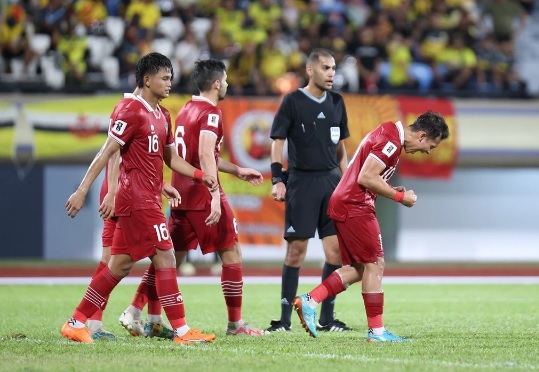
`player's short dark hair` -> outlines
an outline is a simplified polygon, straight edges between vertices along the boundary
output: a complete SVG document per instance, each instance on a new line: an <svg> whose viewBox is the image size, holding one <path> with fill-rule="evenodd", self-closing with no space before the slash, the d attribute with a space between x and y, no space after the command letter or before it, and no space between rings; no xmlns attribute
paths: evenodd
<svg viewBox="0 0 539 372"><path fill-rule="evenodd" d="M329 50L324 48L317 48L313 49L309 56L307 60L307 65L309 65L319 61L320 57L330 57L334 58L334 57L333 53Z"/></svg>
<svg viewBox="0 0 539 372"><path fill-rule="evenodd" d="M223 61L215 59L209 59L205 60L199 60L195 62L195 66L192 77L195 84L200 92L206 92L210 90L212 85L214 81L221 79L226 71L226 67Z"/></svg>
<svg viewBox="0 0 539 372"><path fill-rule="evenodd" d="M415 132L420 131L424 131L429 139L435 139L439 137L443 140L449 137L449 130L444 118L441 114L429 110L418 117L414 123L409 127Z"/></svg>
<svg viewBox="0 0 539 372"><path fill-rule="evenodd" d="M162 69L168 70L173 74L173 69L172 64L169 58L164 55L159 53L154 52L148 54L144 56L137 62L135 70L136 83L139 88L143 87L144 77L146 75L154 75L158 73Z"/></svg>

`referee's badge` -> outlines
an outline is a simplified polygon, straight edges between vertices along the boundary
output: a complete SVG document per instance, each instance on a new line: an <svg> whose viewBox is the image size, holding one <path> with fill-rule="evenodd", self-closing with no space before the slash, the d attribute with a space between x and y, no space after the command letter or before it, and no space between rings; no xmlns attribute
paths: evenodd
<svg viewBox="0 0 539 372"><path fill-rule="evenodd" d="M330 130L331 139L334 144L337 144L340 138L340 127L331 127Z"/></svg>

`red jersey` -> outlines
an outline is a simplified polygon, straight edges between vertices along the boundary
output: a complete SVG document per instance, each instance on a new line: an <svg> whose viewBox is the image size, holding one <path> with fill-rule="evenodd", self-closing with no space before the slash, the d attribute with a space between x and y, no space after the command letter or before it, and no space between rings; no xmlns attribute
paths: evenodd
<svg viewBox="0 0 539 372"><path fill-rule="evenodd" d="M181 109L176 119L175 141L178 155L182 157L190 164L199 169L201 168L199 154L199 137L201 133L208 133L216 137L216 143L214 153L217 164L220 152L220 145L224 134L221 111L212 101L200 96L193 96ZM172 186L178 190L182 198L182 202L179 207L173 209L188 210L204 210L207 204L211 203L211 196L207 188L202 182L186 176L173 172L171 182ZM220 190L222 198L224 195L221 189Z"/></svg>
<svg viewBox="0 0 539 372"><path fill-rule="evenodd" d="M109 136L121 145L120 155L122 159L118 189L115 202L115 216L128 216L132 210L149 209L162 209L161 195L163 175L163 163L165 147L174 146L174 141L170 119L170 114L159 106L155 111L140 95L133 98L125 98L119 102L112 114L110 121Z"/></svg>
<svg viewBox="0 0 539 372"><path fill-rule="evenodd" d="M385 168L379 175L387 182L395 171L397 166L404 141L404 130L400 121L396 123L390 122L382 124L367 134L360 144L350 162L347 170L330 198L328 209L328 215L332 218L338 221L344 221L347 216L359 216L367 213L374 212L374 205L377 195L369 190L359 185L357 181L360 172L367 158L371 157L382 164Z"/></svg>

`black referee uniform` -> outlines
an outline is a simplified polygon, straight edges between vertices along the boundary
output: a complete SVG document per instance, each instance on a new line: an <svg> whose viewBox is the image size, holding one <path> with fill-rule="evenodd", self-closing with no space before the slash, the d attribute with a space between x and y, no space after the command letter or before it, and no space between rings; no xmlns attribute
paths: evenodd
<svg viewBox="0 0 539 372"><path fill-rule="evenodd" d="M318 99L301 88L285 96L274 118L270 135L272 139L287 139L288 145L288 166L289 176L286 188L285 221L284 238L313 238L317 229L320 238L337 234L332 221L327 214L327 208L329 200L341 177L337 155L337 145L339 141L349 137L347 114L342 96L336 92L326 91L324 97Z"/></svg>

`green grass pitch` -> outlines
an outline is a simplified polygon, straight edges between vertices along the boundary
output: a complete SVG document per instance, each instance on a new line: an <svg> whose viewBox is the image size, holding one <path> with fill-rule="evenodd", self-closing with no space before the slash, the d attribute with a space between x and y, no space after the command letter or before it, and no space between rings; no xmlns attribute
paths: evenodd
<svg viewBox="0 0 539 372"><path fill-rule="evenodd" d="M216 341L210 344L183 346L164 340L131 337L116 323L119 316L130 301L137 286L122 284L113 292L104 316L104 326L120 337L115 341L104 341L91 345L73 343L61 337L60 328L81 299L85 289L83 285L0 285L0 371L162 371L166 370L189 371L403 371L526 371L539 369L539 289L536 284L442 285L389 284L385 286L385 323L387 328L399 335L411 338L411 343L371 344L365 343L366 319L359 286L354 286L338 297L336 307L337 317L355 329L351 333L321 333L317 339L309 338L300 326L297 316L293 314L292 332L254 338L225 336L226 310L219 285L180 285L186 305L187 321L190 326L218 334ZM279 313L280 285L249 284L244 287L244 319L259 327L266 327ZM299 294L312 287L301 285Z"/></svg>

